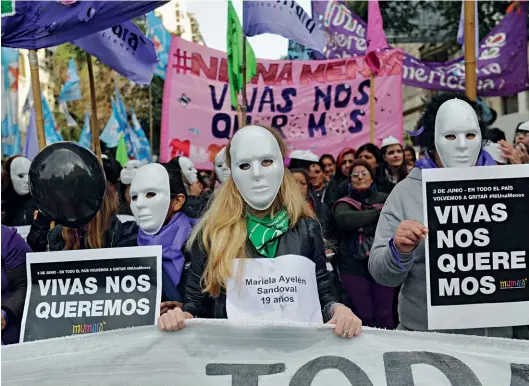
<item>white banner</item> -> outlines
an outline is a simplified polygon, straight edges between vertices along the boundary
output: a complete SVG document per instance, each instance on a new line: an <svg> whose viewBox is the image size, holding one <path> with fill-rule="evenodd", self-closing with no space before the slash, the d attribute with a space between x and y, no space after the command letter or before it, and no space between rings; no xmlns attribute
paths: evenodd
<svg viewBox="0 0 529 386"><path fill-rule="evenodd" d="M529 342L525 341L442 334L365 329L362 336L347 340L333 335L328 326L242 324L223 320L190 320L182 332L162 332L151 326L111 331L80 337L61 338L2 347L2 385L24 386L96 385L127 385L312 386L368 386L372 385L405 386L421 385L434 386L526 386L529 375Z"/></svg>

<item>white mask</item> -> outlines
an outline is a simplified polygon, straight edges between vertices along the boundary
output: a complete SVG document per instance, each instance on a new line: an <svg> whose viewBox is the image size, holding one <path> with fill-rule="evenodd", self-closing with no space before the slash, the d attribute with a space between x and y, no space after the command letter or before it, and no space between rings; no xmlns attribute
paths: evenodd
<svg viewBox="0 0 529 386"><path fill-rule="evenodd" d="M120 180L123 184L128 185L130 185L136 173L141 166L143 166L143 162L138 160L131 160L126 163L125 167L121 170L120 176Z"/></svg>
<svg viewBox="0 0 529 386"><path fill-rule="evenodd" d="M437 113L435 123L435 147L442 162L445 167L467 167L474 166L480 153L481 149L482 138L477 115L471 105L464 101L459 99L452 99L443 103L440 107Z"/></svg>
<svg viewBox="0 0 529 386"><path fill-rule="evenodd" d="M138 169L132 181L130 189L131 202L130 206L133 214L140 228L148 235L154 235L160 230L167 216L171 200L170 193L170 189L169 176L166 169L160 164L151 163Z"/></svg>
<svg viewBox="0 0 529 386"><path fill-rule="evenodd" d="M230 176L231 175L231 171L227 165L226 160L226 148L224 147L223 149L219 151L215 157L214 161L215 169L215 173L221 184L225 182Z"/></svg>
<svg viewBox="0 0 529 386"><path fill-rule="evenodd" d="M16 157L12 162L10 168L10 175L14 190L20 196L26 196L29 192L29 172L31 164L30 160L24 157Z"/></svg>
<svg viewBox="0 0 529 386"><path fill-rule="evenodd" d="M248 126L238 131L232 138L230 152L232 167L232 177L243 198L250 207L257 210L266 210L272 205L280 189L284 174L284 164L279 145L274 136L265 128L258 126Z"/></svg>
<svg viewBox="0 0 529 386"><path fill-rule="evenodd" d="M182 173L189 185L192 185L198 181L198 177L197 176L198 172L193 163L189 158L181 156L178 160Z"/></svg>

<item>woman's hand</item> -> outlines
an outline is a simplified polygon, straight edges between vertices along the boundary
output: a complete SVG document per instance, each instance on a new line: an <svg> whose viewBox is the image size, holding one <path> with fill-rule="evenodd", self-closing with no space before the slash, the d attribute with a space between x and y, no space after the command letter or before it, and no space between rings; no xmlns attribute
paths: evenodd
<svg viewBox="0 0 529 386"><path fill-rule="evenodd" d="M174 310L172 309L178 308L182 309L183 308L183 304L179 302L173 301L165 301L167 302L162 302L160 306L160 315L162 315L169 311L170 310Z"/></svg>
<svg viewBox="0 0 529 386"><path fill-rule="evenodd" d="M192 196L197 197L202 193L203 189L202 184L198 181L191 185L189 190L190 190L189 194Z"/></svg>
<svg viewBox="0 0 529 386"><path fill-rule="evenodd" d="M350 338L354 336L359 336L361 333L362 325L362 321L347 307L343 305L336 305L333 309L333 318L326 324L336 324L334 331L335 335L341 336L345 338Z"/></svg>
<svg viewBox="0 0 529 386"><path fill-rule="evenodd" d="M7 324L6 320L4 316L4 315L2 310L1 321L1 330L5 329Z"/></svg>
<svg viewBox="0 0 529 386"><path fill-rule="evenodd" d="M166 313L160 316L158 320L158 327L163 331L174 331L179 330L184 328L184 321L187 319L192 319L194 316L187 312L183 312L180 308L176 308L166 312Z"/></svg>
<svg viewBox="0 0 529 386"><path fill-rule="evenodd" d="M415 249L422 239L425 239L428 231L429 230L420 223L412 220L403 220L399 225L395 233L394 240L395 246L399 252L404 253L411 253Z"/></svg>
<svg viewBox="0 0 529 386"><path fill-rule="evenodd" d="M523 153L513 145L503 140L499 140L500 148L503 153L501 156L505 159L511 164L522 164Z"/></svg>

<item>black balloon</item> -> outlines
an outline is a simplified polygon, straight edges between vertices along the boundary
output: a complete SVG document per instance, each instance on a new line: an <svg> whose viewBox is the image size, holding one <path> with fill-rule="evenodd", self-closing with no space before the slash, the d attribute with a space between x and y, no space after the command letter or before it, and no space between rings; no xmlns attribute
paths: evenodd
<svg viewBox="0 0 529 386"><path fill-rule="evenodd" d="M105 177L103 169L96 156L88 150L72 142L59 142L48 146L39 153L32 162L29 174L29 181L30 191L39 210L44 214L52 218L56 223L70 227L78 228L90 222L99 210L103 201L105 190Z"/></svg>

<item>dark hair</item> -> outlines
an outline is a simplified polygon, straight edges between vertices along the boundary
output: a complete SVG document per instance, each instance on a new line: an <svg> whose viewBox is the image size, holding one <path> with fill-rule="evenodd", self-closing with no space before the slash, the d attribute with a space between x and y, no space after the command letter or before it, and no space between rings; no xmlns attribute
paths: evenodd
<svg viewBox="0 0 529 386"><path fill-rule="evenodd" d="M170 162L166 164L174 167L181 172L181 167L179 163L179 158L180 160L181 156L177 156L169 161ZM197 169L197 181L201 183L204 189L206 189L209 187L208 184L205 183L203 178Z"/></svg>
<svg viewBox="0 0 529 386"><path fill-rule="evenodd" d="M424 129L422 133L417 138L418 145L424 149L426 149L432 159L434 159L435 145L435 122L437 113L441 105L445 102L452 99L459 99L469 104L473 108L477 115L481 133L484 139L485 125L482 118L482 109L478 104L470 100L467 96L462 93L438 93L427 103L417 124L415 130Z"/></svg>
<svg viewBox="0 0 529 386"><path fill-rule="evenodd" d="M323 173L324 169L323 165L319 162L312 162L308 165L307 169L307 171L308 169L309 171L312 166L318 166L320 168Z"/></svg>
<svg viewBox="0 0 529 386"><path fill-rule="evenodd" d="M363 145L357 150L355 158L358 159L359 155L363 152L366 151L370 153L374 156L376 160L380 167L382 165L384 161L383 156L381 151L378 147L371 143L367 143Z"/></svg>
<svg viewBox="0 0 529 386"><path fill-rule="evenodd" d="M415 149L411 146L407 146L404 148L404 152L406 151L410 151L412 155L412 159L414 163L417 161Z"/></svg>
<svg viewBox="0 0 529 386"><path fill-rule="evenodd" d="M183 180L182 174L180 169L176 168L173 164L169 163L162 163L161 165L165 168L169 176L170 194L172 198L178 196L176 195L183 194L187 199L187 195Z"/></svg>
<svg viewBox="0 0 529 386"><path fill-rule="evenodd" d="M320 157L319 162L321 166L322 164L322 170L323 168L323 160L326 159L330 159L335 165L336 163L336 161L334 157L330 154L324 154Z"/></svg>
<svg viewBox="0 0 529 386"><path fill-rule="evenodd" d="M360 166L365 167L369 172L372 178L374 184L375 182L376 184L374 172L371 167L369 163L367 161L359 159L355 159L352 165L349 175L349 179L351 178L354 168Z"/></svg>
<svg viewBox="0 0 529 386"><path fill-rule="evenodd" d="M113 185L116 185L119 181L121 170L122 168L120 164L112 157L107 157L109 158L103 158L103 167L107 181Z"/></svg>
<svg viewBox="0 0 529 386"><path fill-rule="evenodd" d="M304 176L306 180L308 186L309 184L309 177L306 169L300 168L296 168L298 169L292 169L291 172L293 174L297 173L300 174L304 175Z"/></svg>
<svg viewBox="0 0 529 386"><path fill-rule="evenodd" d="M489 128L486 132L486 139L494 143L500 142L498 141L502 140L506 140L505 132L498 128Z"/></svg>

